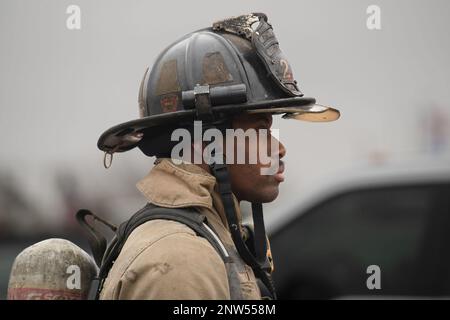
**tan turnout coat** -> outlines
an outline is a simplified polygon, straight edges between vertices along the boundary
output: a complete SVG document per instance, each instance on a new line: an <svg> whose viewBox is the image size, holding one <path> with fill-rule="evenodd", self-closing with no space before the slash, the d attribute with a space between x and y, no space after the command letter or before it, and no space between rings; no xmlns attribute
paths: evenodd
<svg viewBox="0 0 450 320"><path fill-rule="evenodd" d="M196 235L194 231L185 225L174 221L164 220L152 220L136 228L126 242L124 247L109 273L100 296L101 299L230 299L230 293L227 272L221 257L207 240ZM162 207L173 208L194 207L205 216L223 243L229 247L234 247L226 221L224 210L217 188L216 178L198 166L185 163L176 165L169 159L158 159L154 167L146 177L137 183L137 187L149 202ZM244 299L260 299L261 295L251 268L244 263L238 272L241 292ZM235 197L236 211L240 218L240 208Z"/></svg>

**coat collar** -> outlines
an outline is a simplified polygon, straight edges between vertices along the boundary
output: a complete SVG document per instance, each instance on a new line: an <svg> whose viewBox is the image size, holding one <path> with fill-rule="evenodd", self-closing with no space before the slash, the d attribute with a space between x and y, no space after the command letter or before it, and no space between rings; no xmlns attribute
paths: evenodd
<svg viewBox="0 0 450 320"><path fill-rule="evenodd" d="M156 161L154 166L146 177L139 181L136 185L138 189L146 198L150 202L158 206L170 208L197 207L204 208L216 215L218 215L225 227L228 229L224 208L218 190L217 183L215 177L200 167L194 164L184 162L180 164L175 164L168 158L163 158ZM233 195L236 212L240 222L241 216L239 205L235 196Z"/></svg>

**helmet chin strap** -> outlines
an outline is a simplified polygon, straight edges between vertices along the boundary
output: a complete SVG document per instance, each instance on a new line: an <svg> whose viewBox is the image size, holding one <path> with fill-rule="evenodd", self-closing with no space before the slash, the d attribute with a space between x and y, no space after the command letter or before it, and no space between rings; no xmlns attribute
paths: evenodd
<svg viewBox="0 0 450 320"><path fill-rule="evenodd" d="M251 267L264 286L261 291L265 291L270 298L276 299L276 295L274 287L269 271L271 268L267 255L267 241L263 217L262 203L252 203L252 212L254 225L253 252L248 248L242 237L240 225L237 217L232 194L231 183L225 157L222 146L211 149L211 156L212 162L209 166L218 183L219 193L223 204L228 225L231 233L232 239L239 254L243 261ZM214 123L214 114L212 111L210 85L203 86L197 85L194 89L194 103L198 119L205 121L209 127L214 127L222 132L228 127L232 127L229 119L220 123Z"/></svg>
<svg viewBox="0 0 450 320"><path fill-rule="evenodd" d="M271 295L274 300L276 296L275 290L271 276L269 272L271 268L267 255L267 241L264 222L262 203L252 203L252 213L254 226L253 251L247 246L242 237L240 225L237 216L233 199L231 187L231 183L228 170L223 153L220 154L216 152L213 156L216 160L218 156L222 156L223 161L219 163L214 162L209 166L212 173L217 180L220 196L223 203L228 225L231 233L232 239L239 254L245 263L249 265L253 270L255 274L263 283Z"/></svg>

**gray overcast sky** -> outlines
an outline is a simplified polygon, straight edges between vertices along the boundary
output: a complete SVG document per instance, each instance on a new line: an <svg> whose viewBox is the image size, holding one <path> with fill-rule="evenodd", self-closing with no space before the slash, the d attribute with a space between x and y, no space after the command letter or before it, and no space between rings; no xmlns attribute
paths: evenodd
<svg viewBox="0 0 450 320"><path fill-rule="evenodd" d="M348 0L274 1L117 1L1 0L0 5L0 146L0 169L10 170L24 181L24 190L46 206L55 200L48 176L57 169L76 172L85 190L103 188L119 191L124 183L133 186L134 180L147 173L152 163L136 150L116 157L111 170L104 170L101 163L102 155L96 148L97 137L110 126L138 117L137 96L139 82L145 69L167 45L188 32L211 25L214 20L250 12L265 12L273 25L282 49L289 59L301 89L306 95L316 97L319 103L335 105L341 109L342 117L338 122L327 124L300 123L292 120L275 120L275 127L281 128L280 137L287 148L287 180L283 187L280 201L268 208L288 208L299 198L298 193L314 180L326 180L329 174L350 168L358 163L367 163L371 154L379 153L389 158L408 158L421 154L424 147L423 121L429 119L425 111L438 108L449 117L450 83L450 2L446 0L419 1L415 0L381 1ZM366 28L366 9L371 3L381 7L381 30L371 31ZM66 25L66 7L76 3L81 9L81 30L67 30Z"/></svg>

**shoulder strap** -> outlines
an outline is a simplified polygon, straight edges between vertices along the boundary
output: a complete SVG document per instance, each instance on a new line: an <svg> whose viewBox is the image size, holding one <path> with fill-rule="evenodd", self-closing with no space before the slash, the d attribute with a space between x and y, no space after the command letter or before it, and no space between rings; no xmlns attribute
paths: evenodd
<svg viewBox="0 0 450 320"><path fill-rule="evenodd" d="M93 300L98 299L100 291L102 290L103 284L114 262L119 255L126 241L131 234L137 227L150 220L163 219L176 221L184 224L196 232L200 236L208 240L208 241L218 253L226 265L230 287L230 295L232 299L240 299L240 293L237 287L236 282L237 278L235 272L230 272L231 259L227 250L211 226L208 225L206 217L192 208L168 208L158 207L149 203L146 206L134 214L131 218L120 225L116 232L116 235L106 250L101 265L98 277L92 281L88 299Z"/></svg>

